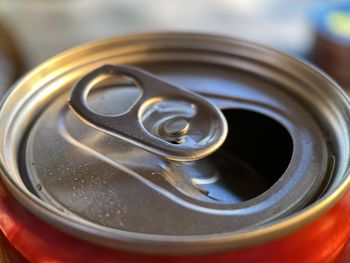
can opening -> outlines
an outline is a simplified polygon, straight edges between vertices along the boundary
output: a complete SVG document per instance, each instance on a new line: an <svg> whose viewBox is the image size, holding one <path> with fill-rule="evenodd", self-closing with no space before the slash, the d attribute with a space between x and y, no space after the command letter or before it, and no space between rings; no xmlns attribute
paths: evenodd
<svg viewBox="0 0 350 263"><path fill-rule="evenodd" d="M226 165L219 164L222 168L226 166L222 172L222 186L231 192L242 201L251 199L261 194L272 186L283 174L290 163L293 151L293 141L287 129L275 120L267 116L260 113L248 110L238 109L228 109L222 111L226 118L229 126L229 134L224 144L220 149L213 157L219 162L232 163L224 161L233 158L237 159L253 173L251 176L232 176L231 169Z"/></svg>

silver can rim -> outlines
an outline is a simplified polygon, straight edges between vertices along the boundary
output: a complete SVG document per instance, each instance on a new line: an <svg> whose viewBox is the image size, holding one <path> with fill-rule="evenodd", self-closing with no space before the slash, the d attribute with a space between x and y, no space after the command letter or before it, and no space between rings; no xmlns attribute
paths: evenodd
<svg viewBox="0 0 350 263"><path fill-rule="evenodd" d="M306 208L292 215L254 229L254 231L245 230L240 232L211 235L191 236L167 236L126 232L128 231L114 230L118 235L118 241L115 240L115 233L111 233L105 229L89 225L89 222L83 222L69 218L63 213L55 209L35 196L28 197L29 191L20 187L13 179L1 155L0 160L1 178L6 186L18 201L40 218L63 231L88 241L116 249L145 253L168 254L199 254L223 251L253 246L282 237L304 226L319 217L330 209L343 196L350 186L349 168L346 172L345 178L331 193L327 194ZM43 63L16 82L1 102L0 113L2 112L7 99L11 95L15 88L45 69L49 63L53 63L65 57L101 46L118 42L133 41L174 37L191 38L196 38L229 43L236 43L271 52L292 61L295 65L308 70L321 78L334 88L350 109L350 100L344 91L334 81L318 68L304 61L292 57L282 52L253 43L234 39L230 37L204 34L165 32L118 37L79 46L57 55ZM114 240L113 244L107 241Z"/></svg>

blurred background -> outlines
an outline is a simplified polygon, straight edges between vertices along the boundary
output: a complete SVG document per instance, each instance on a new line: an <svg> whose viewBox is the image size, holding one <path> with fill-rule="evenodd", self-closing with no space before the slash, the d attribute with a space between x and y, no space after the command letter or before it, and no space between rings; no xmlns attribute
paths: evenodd
<svg viewBox="0 0 350 263"><path fill-rule="evenodd" d="M0 0L0 39L2 51L0 55L1 64L0 85L6 86L25 71L30 69L52 56L64 50L83 43L113 36L143 32L166 31L188 31L212 33L231 36L249 40L280 49L293 55L312 60L314 54L324 54L324 43L319 46L317 31L325 31L315 17L315 13L323 13L319 9L331 6L347 5L347 15L340 15L335 23L341 24L342 34L346 36L346 28L350 26L350 1L318 0L180 0L173 1L159 0L140 1L136 0L9 0ZM344 85L348 85L350 81L339 80ZM345 75L350 75L350 68L346 68ZM321 67L326 68L323 64L322 59L318 59ZM344 52L349 55L348 63L350 63L349 49ZM328 63L329 57L322 58ZM345 67L343 62L338 67ZM349 47L349 40L345 46ZM350 36L349 28L348 41Z"/></svg>

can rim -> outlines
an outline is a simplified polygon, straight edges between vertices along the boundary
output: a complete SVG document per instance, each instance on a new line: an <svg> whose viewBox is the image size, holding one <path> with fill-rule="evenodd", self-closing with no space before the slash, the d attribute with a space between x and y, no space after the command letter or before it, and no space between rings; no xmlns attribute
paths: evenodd
<svg viewBox="0 0 350 263"><path fill-rule="evenodd" d="M118 246L112 247L133 251L148 253L169 254L193 254L206 252L221 251L236 248L248 247L281 237L307 224L331 208L342 196L350 186L349 168L347 170L345 180L330 194L324 196L309 206L291 215L268 224L258 227L252 231L248 229L239 232L231 233L191 236L170 236L136 233L120 230L114 230L120 233ZM103 41L98 41L80 46L74 48L57 55L40 65L16 82L12 88L1 101L0 112L2 111L7 97L9 97L14 88L45 68L47 63L52 63L74 53L90 49L99 45L105 45L109 43L120 42L127 40L138 40L146 38L173 36L207 38L216 40L225 41L248 45L273 52L288 58L301 67L307 68L317 74L332 85L346 103L350 106L350 100L344 91L327 75L321 70L307 62L292 57L282 52L246 41L237 40L229 37L223 36L203 34L183 33L165 33L159 33L145 34L111 38ZM97 239L92 241L109 246L99 238L102 235L89 227L89 222L77 220L69 219L62 213L35 196L31 199L26 198L30 192L19 187L10 175L2 160L0 162L1 178L14 196L18 200L22 203L28 203L31 207L31 211L51 224L63 231L75 235L88 241L92 240L81 235L81 231L88 233ZM103 231L105 237L110 238L110 233ZM158 249L164 245L168 246L166 250ZM140 246L130 246L136 244L143 244ZM100 227L93 224L95 229ZM65 229L69 225L69 230Z"/></svg>

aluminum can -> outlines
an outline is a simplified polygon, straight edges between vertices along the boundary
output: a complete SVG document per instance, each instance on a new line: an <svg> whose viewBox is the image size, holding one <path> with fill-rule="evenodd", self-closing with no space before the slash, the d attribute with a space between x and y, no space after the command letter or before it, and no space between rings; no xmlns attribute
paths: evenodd
<svg viewBox="0 0 350 263"><path fill-rule="evenodd" d="M1 170L0 227L10 243L30 262L350 262L350 217L349 168L350 100L335 82L309 64L277 51L251 43L225 37L187 33L160 33L120 37L78 47L57 56L40 65L18 81L2 102L0 109L0 160Z"/></svg>

